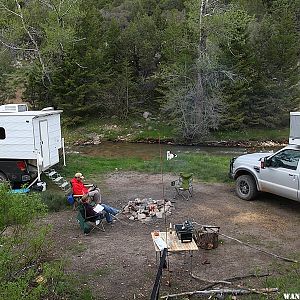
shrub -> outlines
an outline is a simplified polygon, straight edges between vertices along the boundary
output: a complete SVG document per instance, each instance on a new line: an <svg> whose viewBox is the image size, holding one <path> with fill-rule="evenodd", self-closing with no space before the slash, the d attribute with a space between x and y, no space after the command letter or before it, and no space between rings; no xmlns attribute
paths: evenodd
<svg viewBox="0 0 300 300"><path fill-rule="evenodd" d="M50 226L41 226L40 222L34 222L35 219L45 214L47 210L46 203L41 200L42 194L49 203L54 203L60 207L62 204L62 197L56 197L52 194L45 197L46 194L40 193L18 194L12 194L6 185L0 184L0 292L0 299L8 299L12 300L23 299L29 300L50 299L85 299L92 299L91 295L85 291L79 290L72 281L70 277L64 274L63 265L61 261L46 261L46 257L49 257L49 243L47 239L48 234L51 229Z"/></svg>
<svg viewBox="0 0 300 300"><path fill-rule="evenodd" d="M49 191L46 191L41 193L41 197L42 201L47 207L50 212L56 212L66 208L68 205L68 203L65 196L62 195L62 194Z"/></svg>

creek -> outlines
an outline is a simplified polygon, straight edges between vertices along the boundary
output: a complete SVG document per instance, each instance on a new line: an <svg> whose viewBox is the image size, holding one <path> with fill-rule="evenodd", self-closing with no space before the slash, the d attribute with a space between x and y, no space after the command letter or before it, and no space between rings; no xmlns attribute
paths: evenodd
<svg viewBox="0 0 300 300"><path fill-rule="evenodd" d="M264 152L275 151L279 148L269 148L265 149L257 148L228 147L218 146L184 146L180 145L158 144L132 143L120 142L103 142L97 145L89 145L72 147L72 150L88 156L99 157L113 158L122 157L136 157L141 158L145 160L149 160L156 157L160 157L160 153L162 153L162 156L166 156L166 152L170 151L175 154L179 155L181 153L187 154L188 153L193 153L218 155L231 157L254 152L260 151Z"/></svg>

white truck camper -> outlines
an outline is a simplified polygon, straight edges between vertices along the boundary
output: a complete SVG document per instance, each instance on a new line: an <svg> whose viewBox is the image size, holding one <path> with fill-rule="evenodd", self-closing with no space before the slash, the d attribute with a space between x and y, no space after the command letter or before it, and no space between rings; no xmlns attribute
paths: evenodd
<svg viewBox="0 0 300 300"><path fill-rule="evenodd" d="M51 108L47 108L40 111L29 111L26 104L15 104L11 105L4 105L0 106L0 180L17 181L21 183L29 182L36 178L40 181L41 172L45 171L59 162L59 149L63 149L64 165L65 163L64 142L61 136L61 132L60 115L62 111ZM26 172L19 177L10 168L13 161L19 169ZM30 175L35 172L35 176ZM1 163L3 166L1 171Z"/></svg>
<svg viewBox="0 0 300 300"><path fill-rule="evenodd" d="M300 146L300 112L290 112L290 127L289 144L292 145L296 145Z"/></svg>

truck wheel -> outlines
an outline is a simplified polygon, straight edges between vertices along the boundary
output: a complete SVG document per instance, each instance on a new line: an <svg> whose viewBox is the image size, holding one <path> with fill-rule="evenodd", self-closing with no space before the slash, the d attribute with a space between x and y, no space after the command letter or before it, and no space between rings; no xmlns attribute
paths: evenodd
<svg viewBox="0 0 300 300"><path fill-rule="evenodd" d="M246 201L252 200L256 197L257 193L257 189L256 184L254 178L250 175L240 175L236 180L236 192L239 197L244 200L248 200Z"/></svg>
<svg viewBox="0 0 300 300"><path fill-rule="evenodd" d="M3 182L7 182L7 178L5 174L1 172L0 173L0 183Z"/></svg>

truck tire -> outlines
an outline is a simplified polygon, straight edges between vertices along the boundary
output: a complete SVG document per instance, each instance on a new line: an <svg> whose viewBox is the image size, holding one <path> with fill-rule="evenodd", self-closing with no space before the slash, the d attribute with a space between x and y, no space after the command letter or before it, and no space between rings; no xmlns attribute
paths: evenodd
<svg viewBox="0 0 300 300"><path fill-rule="evenodd" d="M240 198L247 201L253 200L257 195L257 189L256 184L254 178L250 175L240 175L236 180L236 192L239 198Z"/></svg>
<svg viewBox="0 0 300 300"><path fill-rule="evenodd" d="M4 173L0 172L0 183L3 182L7 182L8 181L6 175Z"/></svg>

